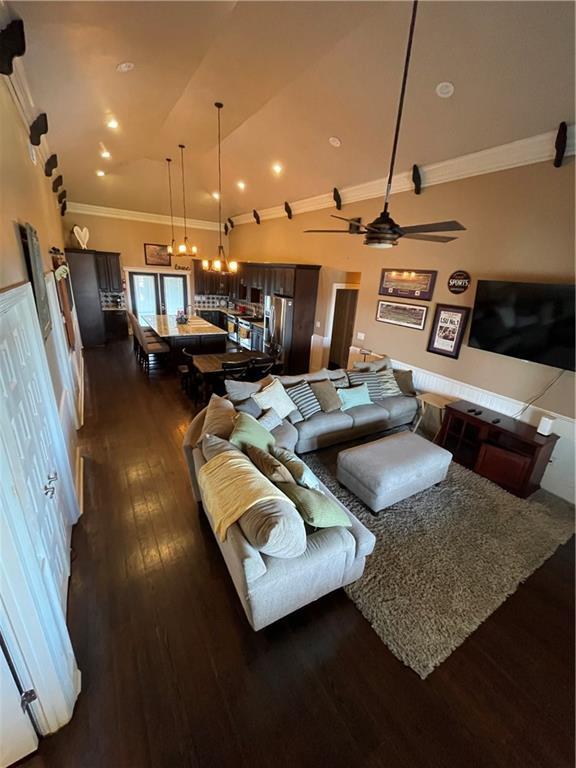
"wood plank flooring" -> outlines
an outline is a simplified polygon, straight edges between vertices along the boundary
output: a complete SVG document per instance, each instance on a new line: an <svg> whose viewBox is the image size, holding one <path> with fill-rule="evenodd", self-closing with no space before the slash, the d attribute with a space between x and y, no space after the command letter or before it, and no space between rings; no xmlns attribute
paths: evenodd
<svg viewBox="0 0 576 768"><path fill-rule="evenodd" d="M58 733L42 741L38 753L21 764L27 768L258 768L375 767L398 768L568 768L573 766L573 540L554 555L424 682L392 655L341 590L256 634L249 627L207 522L195 510L180 449L181 439L191 416L191 407L172 376L161 374L146 378L136 365L128 342L87 352L86 424L81 433L86 459L85 512L74 532L68 621L84 685L72 722Z"/></svg>

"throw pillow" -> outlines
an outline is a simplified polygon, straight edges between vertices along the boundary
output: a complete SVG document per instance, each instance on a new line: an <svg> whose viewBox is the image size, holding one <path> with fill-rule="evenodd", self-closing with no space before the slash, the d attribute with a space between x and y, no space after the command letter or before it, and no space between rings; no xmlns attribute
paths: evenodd
<svg viewBox="0 0 576 768"><path fill-rule="evenodd" d="M366 383L371 400L374 401L381 399L385 396L386 389L380 373L371 371L359 371L355 370L349 372L348 378L352 387L357 386L361 384Z"/></svg>
<svg viewBox="0 0 576 768"><path fill-rule="evenodd" d="M201 450L206 462L218 455L225 452L241 453L241 450L228 441L213 435L206 435L201 442Z"/></svg>
<svg viewBox="0 0 576 768"><path fill-rule="evenodd" d="M297 484L307 488L318 489L320 484L318 480L310 468L298 457L292 451L276 446L271 449L272 455L284 465L289 471Z"/></svg>
<svg viewBox="0 0 576 768"><path fill-rule="evenodd" d="M298 409L294 409L291 413L288 414L287 418L290 422L290 423L294 425L304 421L304 418Z"/></svg>
<svg viewBox="0 0 576 768"><path fill-rule="evenodd" d="M408 370L394 369L394 376L399 387L403 394L407 396L415 396L417 393L413 381L413 370Z"/></svg>
<svg viewBox="0 0 576 768"><path fill-rule="evenodd" d="M245 537L253 547L264 554L274 557L283 558L290 558L297 557L303 554L307 546L306 532L302 516L298 512L292 503L287 500L273 499L259 502L248 509L239 519L238 523Z"/></svg>
<svg viewBox="0 0 576 768"><path fill-rule="evenodd" d="M277 412L272 408L270 408L262 413L262 414L258 419L259 423L269 431L271 432L273 429L282 424L282 418L280 418Z"/></svg>
<svg viewBox="0 0 576 768"><path fill-rule="evenodd" d="M215 435L221 438L229 438L234 428L234 420L236 413L232 402L213 393L211 397L206 410L206 414L202 430L201 440L207 434Z"/></svg>
<svg viewBox="0 0 576 768"><path fill-rule="evenodd" d="M277 459L269 453L250 444L246 449L246 453L258 470L269 480L274 483L282 482L295 483L295 481L288 469Z"/></svg>
<svg viewBox="0 0 576 768"><path fill-rule="evenodd" d="M279 482L278 486L293 502L306 523L317 528L324 528L336 526L351 527L352 523L343 508L339 506L337 502L319 490L306 488L293 484Z"/></svg>
<svg viewBox="0 0 576 768"><path fill-rule="evenodd" d="M282 419L294 410L294 404L286 392L283 386L278 380L274 380L273 383L267 386L259 392L254 394L253 398L260 407L264 410L271 408L275 410Z"/></svg>
<svg viewBox="0 0 576 768"><path fill-rule="evenodd" d="M381 378L384 393L381 397L386 397L398 395L402 395L402 392L397 383L393 369L380 371L377 375Z"/></svg>
<svg viewBox="0 0 576 768"><path fill-rule="evenodd" d="M270 450L275 442L275 438L253 417L248 414L240 413L237 416L230 439L231 443L244 451L250 445L254 445L264 450Z"/></svg>
<svg viewBox="0 0 576 768"><path fill-rule="evenodd" d="M310 386L320 405L322 411L327 413L341 409L341 403L335 386L332 381L328 380L311 383Z"/></svg>
<svg viewBox="0 0 576 768"><path fill-rule="evenodd" d="M226 392L229 398L233 403L237 403L245 401L254 394L260 391L273 382L272 376L268 376L259 382L250 382L231 380L226 380L224 381Z"/></svg>
<svg viewBox="0 0 576 768"><path fill-rule="evenodd" d="M366 405L372 403L367 386L364 382L362 385L345 389L338 389L338 394L342 404L342 410L344 411L359 405Z"/></svg>
<svg viewBox="0 0 576 768"><path fill-rule="evenodd" d="M298 441L299 434L297 429L288 420L284 419L279 426L275 427L271 432L275 439L275 447L282 448L293 451Z"/></svg>
<svg viewBox="0 0 576 768"><path fill-rule="evenodd" d="M316 413L322 410L320 404L309 383L307 382L301 382L301 383L288 389L287 393L292 402L301 414L305 420L309 418Z"/></svg>
<svg viewBox="0 0 576 768"><path fill-rule="evenodd" d="M263 414L263 411L253 398L251 395L250 397L240 402L234 403L236 411L240 412L247 413L257 419Z"/></svg>
<svg viewBox="0 0 576 768"><path fill-rule="evenodd" d="M353 364L353 368L356 370L367 371L380 371L391 367L390 357L384 356L376 360L370 361L358 361Z"/></svg>

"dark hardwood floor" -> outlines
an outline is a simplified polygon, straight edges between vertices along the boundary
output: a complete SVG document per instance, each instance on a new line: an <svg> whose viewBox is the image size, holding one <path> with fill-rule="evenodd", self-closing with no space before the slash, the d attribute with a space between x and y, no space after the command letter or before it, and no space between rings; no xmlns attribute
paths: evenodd
<svg viewBox="0 0 576 768"><path fill-rule="evenodd" d="M42 742L36 755L21 763L28 768L107 768L264 767L509 768L567 768L573 766L573 541L563 547L424 682L390 653L342 590L255 634L249 627L207 522L194 508L180 446L192 410L173 377L161 373L148 379L137 367L127 342L87 352L86 424L80 435L86 456L84 514L74 531L68 621L84 685L71 724Z"/></svg>

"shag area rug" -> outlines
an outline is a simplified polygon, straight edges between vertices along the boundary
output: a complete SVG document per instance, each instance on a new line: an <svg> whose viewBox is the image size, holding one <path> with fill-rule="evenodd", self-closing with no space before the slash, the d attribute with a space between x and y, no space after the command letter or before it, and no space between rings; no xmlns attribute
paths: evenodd
<svg viewBox="0 0 576 768"><path fill-rule="evenodd" d="M568 509L550 510L541 504L517 498L479 475L453 463L444 482L392 506L375 517L361 501L339 483L318 457L310 454L302 457L324 484L375 534L377 541L373 554L368 557L363 577L346 588L346 592L391 651L424 679L441 663L543 563L572 535L574 527L573 515Z"/></svg>

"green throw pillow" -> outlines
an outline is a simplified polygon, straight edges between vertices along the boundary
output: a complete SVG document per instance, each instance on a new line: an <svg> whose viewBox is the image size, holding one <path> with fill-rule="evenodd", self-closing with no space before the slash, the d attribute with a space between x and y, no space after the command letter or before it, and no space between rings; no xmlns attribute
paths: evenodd
<svg viewBox="0 0 576 768"><path fill-rule="evenodd" d="M255 418L248 414L244 413L239 413L234 423L234 428L230 436L229 441L234 445L245 451L247 446L252 445L269 452L275 443L275 439L273 435L258 422Z"/></svg>
<svg viewBox="0 0 576 768"><path fill-rule="evenodd" d="M292 452L286 449L274 446L271 451L271 454L286 467L298 485L306 488L315 489L319 488L319 482L314 474L305 463Z"/></svg>
<svg viewBox="0 0 576 768"><path fill-rule="evenodd" d="M277 483L277 487L292 500L305 522L316 528L325 528L337 526L351 527L351 523L346 513L334 500L319 490L306 488L295 484L287 483Z"/></svg>
<svg viewBox="0 0 576 768"><path fill-rule="evenodd" d="M338 395L342 403L342 410L344 411L356 406L371 404L372 402L369 394L367 385L365 383L359 386L356 386L345 389L338 389Z"/></svg>

